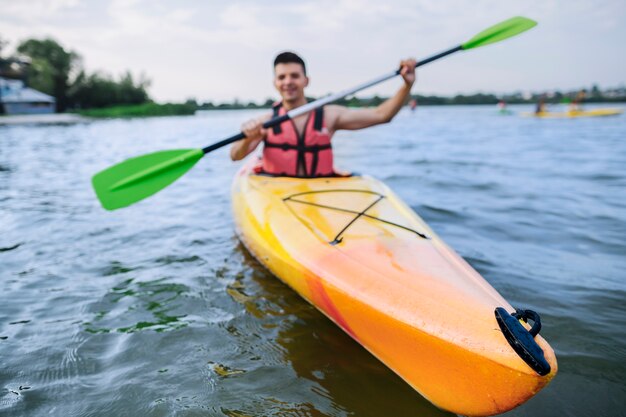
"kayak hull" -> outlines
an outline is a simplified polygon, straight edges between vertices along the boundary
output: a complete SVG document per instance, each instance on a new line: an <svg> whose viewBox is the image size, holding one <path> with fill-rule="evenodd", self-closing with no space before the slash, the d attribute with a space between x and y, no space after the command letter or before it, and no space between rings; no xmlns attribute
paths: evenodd
<svg viewBox="0 0 626 417"><path fill-rule="evenodd" d="M468 416L492 415L505 412L528 400L548 383L556 374L557 366L553 350L540 335L535 338L551 367L549 375L539 376L511 348L496 324L494 309L501 306L510 312L514 310L477 272L450 248L407 206L385 185L370 177L302 179L253 175L251 165L247 165L236 175L232 189L233 212L238 236L248 250L270 271L323 313L426 398L440 408Z"/></svg>
<svg viewBox="0 0 626 417"><path fill-rule="evenodd" d="M614 116L622 114L624 112L620 109L596 109L592 110L580 111L556 112L525 113L521 114L528 117L547 118L571 118L594 117L601 117Z"/></svg>

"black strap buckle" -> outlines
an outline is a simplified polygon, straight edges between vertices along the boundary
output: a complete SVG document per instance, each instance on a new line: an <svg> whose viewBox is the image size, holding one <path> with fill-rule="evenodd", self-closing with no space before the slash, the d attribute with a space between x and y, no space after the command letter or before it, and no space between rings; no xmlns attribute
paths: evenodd
<svg viewBox="0 0 626 417"><path fill-rule="evenodd" d="M510 315L503 307L496 307L495 312L496 320L504 336L509 344L522 359L535 371L540 375L544 376L550 373L551 369L550 365L544 357L544 353L534 339L541 329L541 323L539 315L535 312L531 310L524 310L518 309ZM525 323L529 319L533 321L533 327L528 331L519 321L521 318Z"/></svg>

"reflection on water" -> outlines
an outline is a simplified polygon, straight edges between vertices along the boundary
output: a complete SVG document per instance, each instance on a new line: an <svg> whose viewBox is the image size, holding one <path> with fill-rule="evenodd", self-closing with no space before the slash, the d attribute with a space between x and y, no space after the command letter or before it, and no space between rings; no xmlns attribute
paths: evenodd
<svg viewBox="0 0 626 417"><path fill-rule="evenodd" d="M300 297L262 268L237 242L230 214L229 185L238 165L229 162L226 148L213 153L168 189L128 209L108 213L99 207L90 188L91 174L125 158L161 149L200 147L236 131L241 122L258 112L209 112L193 117L101 121L71 126L0 126L0 385L0 415L32 416L45 415L108 416L112 415L319 416L445 416ZM551 121L498 116L490 107L423 108L414 113L402 112L393 123L360 132L341 132L334 143L340 167L373 174L387 183L514 305L540 311L545 335L557 352L560 371L554 381L534 398L507 416L620 415L624 410L626 363L625 297L626 207L622 192L626 183L626 117Z"/></svg>
<svg viewBox="0 0 626 417"><path fill-rule="evenodd" d="M92 322L84 322L85 331L92 333L106 333L113 331L128 333L144 330L152 330L158 332L177 330L188 325L186 321L187 314L173 315L175 309L180 309L184 295L188 289L184 285L166 282L165 278L154 281L134 283L132 278L122 282L112 289L97 306L92 307L100 310L94 316ZM132 321L144 319L135 323L127 323L128 318ZM122 268L116 273L129 271Z"/></svg>
<svg viewBox="0 0 626 417"><path fill-rule="evenodd" d="M312 311L310 315L293 322L290 327L281 331L276 340L289 354L289 362L299 378L306 378L314 384L311 389L315 394L327 398L329 408L324 410L325 415L343 415L339 412L361 415L384 416L436 416L453 415L439 410L418 394L398 377L341 331L331 322L319 313Z"/></svg>
<svg viewBox="0 0 626 417"><path fill-rule="evenodd" d="M258 286L254 293L262 294L265 299L263 303L273 312L273 304L287 306L276 325L277 331L275 340L282 349L282 360L293 368L297 377L306 379L310 391L303 394L298 386L292 396L297 399L296 403L278 411L293 411L306 409L319 415L341 415L354 413L358 415L429 416L452 415L439 410L418 394L317 310L305 303L292 291L273 277L265 273L252 275L254 286ZM250 259L250 255L240 246L247 261L258 269L262 266ZM325 401L320 402L320 395Z"/></svg>

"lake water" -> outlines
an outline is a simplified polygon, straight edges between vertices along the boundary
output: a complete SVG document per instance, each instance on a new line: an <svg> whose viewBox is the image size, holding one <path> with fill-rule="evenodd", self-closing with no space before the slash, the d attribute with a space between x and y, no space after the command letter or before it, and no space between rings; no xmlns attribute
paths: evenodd
<svg viewBox="0 0 626 417"><path fill-rule="evenodd" d="M115 213L102 210L91 191L90 178L96 172L129 157L162 149L202 147L237 132L241 122L260 113L248 111L216 111L185 117L98 121L74 125L0 126L0 416L438 416L451 415L435 408L317 311L260 266L237 241L230 212L230 182L240 164L230 162L226 148L208 155L177 183L149 199ZM556 351L560 372L548 387L506 416L626 416L626 116L569 120L545 120L499 115L492 106L422 107L414 113L404 109L392 123L363 131L338 133L334 140L338 167L374 175L386 182L513 305L539 311L543 322L542 334ZM532 109L514 106L515 112Z"/></svg>

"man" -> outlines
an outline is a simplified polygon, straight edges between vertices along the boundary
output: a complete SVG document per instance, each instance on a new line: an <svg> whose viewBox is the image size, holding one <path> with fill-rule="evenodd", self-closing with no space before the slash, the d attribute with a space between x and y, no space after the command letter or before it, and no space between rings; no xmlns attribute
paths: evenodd
<svg viewBox="0 0 626 417"><path fill-rule="evenodd" d="M583 89L578 92L575 97L573 101L570 103L568 111L571 112L579 112L583 111L581 104L582 102L586 97L586 90Z"/></svg>
<svg viewBox="0 0 626 417"><path fill-rule="evenodd" d="M536 102L535 113L537 115L539 115L545 112L546 112L545 99L546 101L546 94L541 94L539 97L537 104Z"/></svg>
<svg viewBox="0 0 626 417"><path fill-rule="evenodd" d="M337 130L357 130L391 121L406 102L415 79L415 59L401 60L401 73L404 83L395 95L374 108L352 109L337 105L328 105L270 129L263 129L262 124L273 117L278 116L307 103L304 90L309 84L304 61L293 52L283 52L277 56L274 62L274 85L283 101L273 106L273 113L248 121L242 125L241 130L246 135L245 139L234 143L231 149L231 157L234 161L242 159L255 150L259 143L264 142L263 157L258 171L268 174L301 177L335 176L330 140Z"/></svg>

